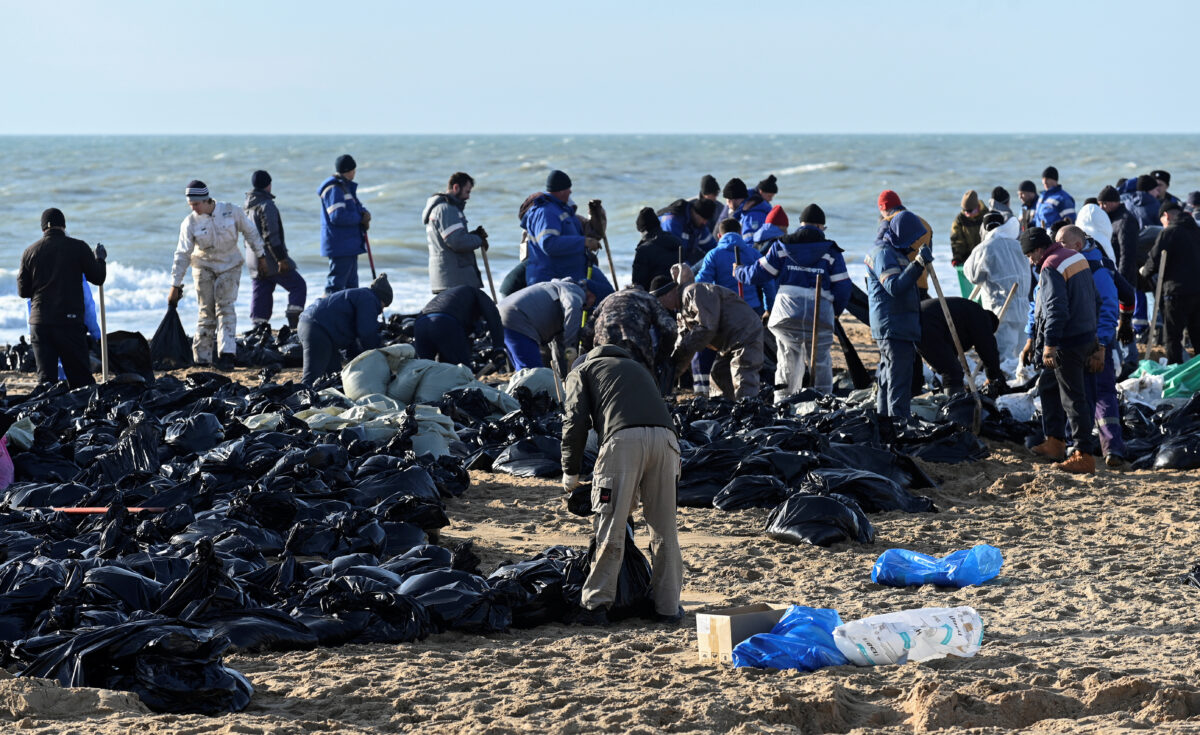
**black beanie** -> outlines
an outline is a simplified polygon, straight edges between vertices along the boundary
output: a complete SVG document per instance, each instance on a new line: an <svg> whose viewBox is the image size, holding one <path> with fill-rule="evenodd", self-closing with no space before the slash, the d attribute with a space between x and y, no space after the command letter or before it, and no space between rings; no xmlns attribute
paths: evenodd
<svg viewBox="0 0 1200 735"><path fill-rule="evenodd" d="M264 170L257 170L252 174L251 181L252 187L255 189L264 189L272 183L272 179L268 172Z"/></svg>
<svg viewBox="0 0 1200 735"><path fill-rule="evenodd" d="M1106 185L1099 193L1097 197L1098 201L1102 203L1109 202L1115 203L1120 201L1119 193L1116 188L1110 185Z"/></svg>
<svg viewBox="0 0 1200 735"><path fill-rule="evenodd" d="M1157 181L1152 175L1138 175L1136 185L1137 191L1150 191L1158 186Z"/></svg>
<svg viewBox="0 0 1200 735"><path fill-rule="evenodd" d="M1149 174L1157 180L1161 180L1162 181L1169 186L1171 178L1170 173L1164 170L1154 170Z"/></svg>
<svg viewBox="0 0 1200 735"><path fill-rule="evenodd" d="M716 201L708 199L700 199L693 204L692 211L700 216L707 221L712 218L716 211Z"/></svg>
<svg viewBox="0 0 1200 735"><path fill-rule="evenodd" d="M65 217L62 211L56 208L47 208L41 215L41 228L44 232L47 228L55 227L65 228Z"/></svg>
<svg viewBox="0 0 1200 735"><path fill-rule="evenodd" d="M1006 221L1003 213L992 211L983 216L981 226L984 232L988 232L1002 225Z"/></svg>
<svg viewBox="0 0 1200 735"><path fill-rule="evenodd" d="M1008 191L1001 186L997 186L992 190L991 199L996 202L1008 204L1010 200L1010 195Z"/></svg>
<svg viewBox="0 0 1200 735"><path fill-rule="evenodd" d="M1032 181L1028 180L1024 180L1019 184L1018 188L1018 192L1024 192L1037 193L1037 189L1035 185Z"/></svg>
<svg viewBox="0 0 1200 735"><path fill-rule="evenodd" d="M388 280L386 273L382 273L373 280L369 286L369 288L379 299L383 307L388 307L392 303L393 297L393 291Z"/></svg>
<svg viewBox="0 0 1200 735"><path fill-rule="evenodd" d="M560 170L554 170L547 176L546 183L546 192L553 193L573 188L571 180L567 174Z"/></svg>
<svg viewBox="0 0 1200 735"><path fill-rule="evenodd" d="M636 219L636 229L643 234L648 234L655 233L661 230L661 226L657 216L653 208L649 207L644 207L639 212Z"/></svg>
<svg viewBox="0 0 1200 735"><path fill-rule="evenodd" d="M777 179L775 175L772 174L759 182L756 188L761 192L764 192L774 194L778 193Z"/></svg>
<svg viewBox="0 0 1200 735"><path fill-rule="evenodd" d="M355 159L350 154L343 154L336 159L335 166L336 173L343 174L356 170L357 166Z"/></svg>
<svg viewBox="0 0 1200 735"><path fill-rule="evenodd" d="M748 198L748 190L744 182L739 178L734 177L726 183L722 192L723 198L736 200Z"/></svg>
<svg viewBox="0 0 1200 735"><path fill-rule="evenodd" d="M1048 233L1043 229L1039 227L1031 227L1020 234L1019 239L1023 253L1028 255L1040 248L1049 248L1053 243Z"/></svg>
<svg viewBox="0 0 1200 735"><path fill-rule="evenodd" d="M721 189L716 179L711 175L706 174L702 177L700 185L700 196L707 196L720 194Z"/></svg>
<svg viewBox="0 0 1200 735"><path fill-rule="evenodd" d="M800 220L801 224L811 224L822 225L826 224L825 212L815 203L811 203L802 210Z"/></svg>
<svg viewBox="0 0 1200 735"><path fill-rule="evenodd" d="M1093 204L1098 205L1100 200L1096 197L1089 197L1084 200L1084 205Z"/></svg>
<svg viewBox="0 0 1200 735"><path fill-rule="evenodd" d="M1161 205L1158 212L1158 215L1161 219L1162 216L1171 212L1182 212L1182 206L1176 201L1168 200Z"/></svg>
<svg viewBox="0 0 1200 735"><path fill-rule="evenodd" d="M1051 179L1057 181L1059 180L1059 173L1056 167L1052 166L1046 167L1042 173L1042 178L1047 179Z"/></svg>

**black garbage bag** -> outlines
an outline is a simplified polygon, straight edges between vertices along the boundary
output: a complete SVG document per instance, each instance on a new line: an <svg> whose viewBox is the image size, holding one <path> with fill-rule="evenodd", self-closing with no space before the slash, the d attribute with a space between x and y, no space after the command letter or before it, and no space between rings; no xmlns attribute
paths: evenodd
<svg viewBox="0 0 1200 735"><path fill-rule="evenodd" d="M512 626L519 628L529 628L563 620L568 611L563 595L563 587L565 580L565 561L543 558L499 566L486 580L512 609Z"/></svg>
<svg viewBox="0 0 1200 735"><path fill-rule="evenodd" d="M140 332L116 331L107 334L110 372L115 375L130 373L141 376L148 381L154 381L154 367L150 345Z"/></svg>
<svg viewBox="0 0 1200 735"><path fill-rule="evenodd" d="M1195 587L1200 588L1200 564L1197 564L1185 575L1180 578L1181 583Z"/></svg>
<svg viewBox="0 0 1200 735"><path fill-rule="evenodd" d="M436 630L428 611L416 598L393 591L385 591L379 583L372 581L368 586L358 582L364 578L339 577L328 580L321 580L309 590L308 594L319 601L319 609L325 615L332 615L357 627L359 632L351 640L362 643L390 643L409 642L424 638ZM327 628L314 628L308 621L303 620L325 642L325 636L335 635L338 630Z"/></svg>
<svg viewBox="0 0 1200 735"><path fill-rule="evenodd" d="M835 493L852 498L865 513L873 513L897 510L908 512L933 512L937 509L928 497L913 495L889 478L868 471L833 468L826 468L812 471L798 489L803 493L826 495Z"/></svg>
<svg viewBox="0 0 1200 735"><path fill-rule="evenodd" d="M561 473L561 443L559 439L548 436L535 436L519 440L502 451L492 464L492 471L501 472L520 477L558 477Z"/></svg>
<svg viewBox="0 0 1200 735"><path fill-rule="evenodd" d="M212 413L201 412L166 426L164 442L183 454L198 454L214 448L225 440L224 432L220 419Z"/></svg>
<svg viewBox="0 0 1200 735"><path fill-rule="evenodd" d="M114 606L128 613L139 611L154 611L159 605L164 585L139 573L119 566L112 565L92 568L83 574L83 583L84 599L92 604Z"/></svg>
<svg viewBox="0 0 1200 735"><path fill-rule="evenodd" d="M786 498L787 488L782 481L771 475L741 475L732 480L713 498L713 506L724 511L742 510L749 508L773 508Z"/></svg>
<svg viewBox="0 0 1200 735"><path fill-rule="evenodd" d="M1155 453L1153 467L1157 469L1173 469L1184 470L1200 468L1200 434L1191 433L1182 435L1170 436L1164 439Z"/></svg>
<svg viewBox="0 0 1200 735"><path fill-rule="evenodd" d="M162 602L157 611L160 615L188 617L210 614L215 611L243 609L252 605L241 586L227 575L210 538L203 538L196 543L195 555L187 574L181 579L167 587L162 593Z"/></svg>
<svg viewBox="0 0 1200 735"><path fill-rule="evenodd" d="M62 633L23 642L22 650L40 652L22 671L20 675L56 679L62 685L72 687L94 687L135 692L149 708L157 712L216 714L242 711L252 698L253 687L242 674L223 665L221 656L230 643L227 638L204 626L157 617L151 617L77 633Z"/></svg>
<svg viewBox="0 0 1200 735"><path fill-rule="evenodd" d="M62 483L71 482L79 473L81 467L57 453L31 450L11 455L14 466L14 481L19 482Z"/></svg>
<svg viewBox="0 0 1200 735"><path fill-rule="evenodd" d="M437 570L409 576L399 588L400 594L413 596L429 611L431 618L443 628L478 633L507 631L512 621L512 610L481 576L457 570Z"/></svg>
<svg viewBox="0 0 1200 735"><path fill-rule="evenodd" d="M568 511L577 516L584 517L590 517L593 513L593 507L591 494L592 488L591 483L581 483L572 490L568 498L567 505Z"/></svg>
<svg viewBox="0 0 1200 735"><path fill-rule="evenodd" d="M444 504L424 498L419 498L409 495L388 498L371 509L387 521L410 523L423 530L440 529L451 524L445 512Z"/></svg>
<svg viewBox="0 0 1200 735"><path fill-rule="evenodd" d="M229 651L238 653L245 652L307 650L318 645L318 636L301 622L279 610L271 608L249 608L235 611L216 611L208 613L193 622L202 623L228 638L230 642Z"/></svg>
<svg viewBox="0 0 1200 735"><path fill-rule="evenodd" d="M920 427L906 429L897 436L896 449L912 457L917 457L928 461L949 464L955 464L978 461L987 457L989 450L969 431L953 424L931 425L927 423Z"/></svg>
<svg viewBox="0 0 1200 735"><path fill-rule="evenodd" d="M649 562L636 544L632 527L626 524L625 545L615 598L609 609L608 618L613 621L636 617L649 617L655 612L650 594L651 567ZM581 588L592 563L596 548L594 537L586 555L569 561L563 576L570 578L575 575ZM573 596L577 606L580 592L575 590ZM567 593L566 584L563 593Z"/></svg>
<svg viewBox="0 0 1200 735"><path fill-rule="evenodd" d="M817 495L797 494L791 496L776 508L767 519L765 534L778 541L794 544L807 543L824 547L843 541L852 541L870 545L874 540L874 529L867 517L852 499L835 494L827 496Z"/></svg>
<svg viewBox="0 0 1200 735"><path fill-rule="evenodd" d="M152 338L149 345L153 368L161 370L171 370L189 366L192 362L191 340L184 331L176 306L170 305Z"/></svg>
<svg viewBox="0 0 1200 735"><path fill-rule="evenodd" d="M743 440L734 438L717 440L703 447L683 449L681 453L681 476L677 490L677 506L713 508L713 499L734 475L736 469L748 453L748 444Z"/></svg>
<svg viewBox="0 0 1200 735"><path fill-rule="evenodd" d="M937 486L933 479L924 472L911 457L887 449L831 442L821 457L825 466L840 466L852 469L866 470L889 478L903 487L914 489L932 488Z"/></svg>

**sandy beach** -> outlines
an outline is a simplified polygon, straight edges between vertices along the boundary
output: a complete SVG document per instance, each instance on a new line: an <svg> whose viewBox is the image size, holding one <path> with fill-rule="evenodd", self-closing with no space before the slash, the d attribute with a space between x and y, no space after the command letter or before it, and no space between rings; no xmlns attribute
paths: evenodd
<svg viewBox="0 0 1200 735"><path fill-rule="evenodd" d="M604 628L553 625L496 635L443 634L407 645L352 645L294 653L228 656L225 662L247 675L257 690L244 712L216 717L151 714L132 693L63 688L40 679L0 679L0 725L6 731L37 733L364 733L416 731L440 733L571 732L988 732L1200 731L1200 657L1195 648L1199 591L1178 581L1197 560L1196 541L1200 536L1200 481L1192 472L1148 471L1069 476L1032 461L1022 447L989 442L993 454L985 461L953 466L919 462L940 486L927 492L941 511L935 514L882 513L871 516L878 536L875 545L840 544L829 549L781 544L760 534L768 512L680 508L679 525L686 568L683 595L687 616L678 627L632 620ZM877 668L835 667L812 673L748 670L697 662L695 611L754 602L794 603L837 609L845 621L911 607L971 605L986 623L983 647L975 657ZM447 503L451 526L442 531L442 544L473 539L484 572L558 544L587 545L590 522L568 514L557 482L473 471L470 490ZM984 542L1002 549L1006 561L999 578L981 587L893 589L870 583L871 564L884 549L900 547L938 555ZM237 372L238 380L256 381L255 370Z"/></svg>

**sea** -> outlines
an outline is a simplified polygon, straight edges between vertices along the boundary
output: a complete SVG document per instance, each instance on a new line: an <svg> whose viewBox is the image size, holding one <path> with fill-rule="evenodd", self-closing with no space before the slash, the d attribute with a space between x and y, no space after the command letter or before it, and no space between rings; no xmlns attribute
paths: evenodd
<svg viewBox="0 0 1200 735"><path fill-rule="evenodd" d="M934 254L949 277L949 231L965 190L975 189L985 203L995 185L1005 187L1017 205L1017 184L1027 178L1039 184L1044 167L1056 165L1062 185L1079 202L1120 179L1162 168L1172 173L1171 192L1181 197L1200 186L1200 135L771 135L749 136L658 135L298 136L0 136L0 157L7 172L0 184L0 344L13 343L27 333L27 304L17 296L16 279L22 251L39 238L40 211L55 206L65 213L69 235L107 247L109 267L104 293L108 331L131 330L151 336L164 315L172 261L181 222L189 212L183 193L189 179L203 179L216 199L243 205L253 170L270 172L289 251L307 280L310 301L322 294L328 262L319 255L321 212L317 189L341 153L356 158L360 198L372 213L370 236L376 269L389 275L396 297L388 312L416 313L429 298L427 241L420 214L428 197L444 189L450 173L465 170L477 181L466 210L470 226L484 225L490 236L489 258L496 286L518 261L518 207L528 195L543 188L547 172L560 168L572 178L574 199L585 213L588 200L601 199L608 213L609 239L620 285L628 284L638 234L633 223L641 207L661 208L677 198L696 196L702 175L711 173L721 183L738 176L751 187L772 172L779 182L777 198L795 228L802 208L815 201L827 213L827 236L840 244L856 283L866 276L862 260L878 226L877 196L882 189L897 190L905 206L928 220L935 231ZM239 332L249 328L249 277L244 273L238 300ZM196 306L189 274L181 310L190 333ZM286 294L278 289L273 324L282 325ZM366 256L358 263L362 286L371 278ZM957 293L956 278L943 277L949 292Z"/></svg>

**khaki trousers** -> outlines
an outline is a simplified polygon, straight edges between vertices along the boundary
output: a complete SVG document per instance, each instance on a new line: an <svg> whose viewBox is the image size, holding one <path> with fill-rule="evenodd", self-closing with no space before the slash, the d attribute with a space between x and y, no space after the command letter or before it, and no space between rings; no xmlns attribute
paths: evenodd
<svg viewBox="0 0 1200 735"><path fill-rule="evenodd" d="M680 471L680 451L674 432L664 427L632 427L615 432L601 447L593 475L592 502L596 549L591 569L582 589L582 603L585 608L593 609L610 606L614 600L625 547L625 528L627 520L640 500L644 518L650 530L651 563L652 567L651 592L656 611L664 615L675 615L678 611L682 581L682 561L676 529L676 486ZM607 503L600 500L605 489L611 496Z"/></svg>

